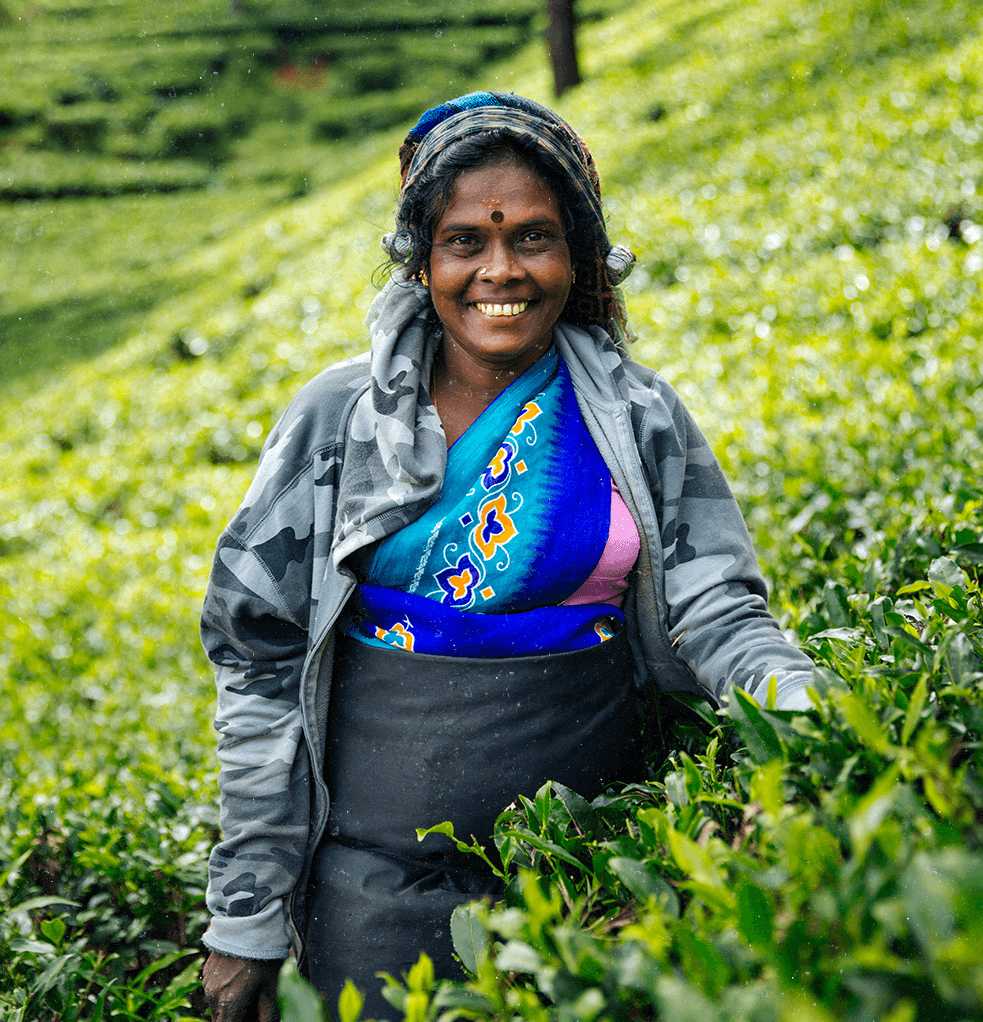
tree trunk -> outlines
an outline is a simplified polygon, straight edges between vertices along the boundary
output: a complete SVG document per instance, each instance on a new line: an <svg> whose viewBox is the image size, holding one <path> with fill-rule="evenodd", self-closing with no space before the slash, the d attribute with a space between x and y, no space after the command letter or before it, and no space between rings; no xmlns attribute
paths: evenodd
<svg viewBox="0 0 983 1022"><path fill-rule="evenodd" d="M566 90L580 82L575 39L576 21L574 10L574 0L548 0L548 15L547 44L554 76L554 92L557 97L561 96Z"/></svg>

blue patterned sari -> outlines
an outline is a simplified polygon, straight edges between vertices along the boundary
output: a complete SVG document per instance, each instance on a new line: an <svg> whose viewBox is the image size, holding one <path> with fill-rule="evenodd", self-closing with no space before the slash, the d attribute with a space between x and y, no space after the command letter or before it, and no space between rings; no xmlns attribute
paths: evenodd
<svg viewBox="0 0 983 1022"><path fill-rule="evenodd" d="M348 633L363 642L419 653L479 657L513 657L586 648L610 638L624 623L622 610L610 604L559 605L585 582L602 554L610 526L611 476L583 422L568 370L553 348L497 396L450 449L441 496L420 518L379 543L355 598Z"/></svg>

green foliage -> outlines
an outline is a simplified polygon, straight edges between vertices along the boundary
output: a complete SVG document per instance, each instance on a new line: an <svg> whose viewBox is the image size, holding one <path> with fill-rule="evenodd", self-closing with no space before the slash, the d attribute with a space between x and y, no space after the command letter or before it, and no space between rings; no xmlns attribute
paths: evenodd
<svg viewBox="0 0 983 1022"><path fill-rule="evenodd" d="M326 108L313 117L313 130L316 136L328 139L339 139L350 135L355 131L377 131L414 122L421 111L427 108L431 98L430 89L425 88L405 89L395 96L387 93L370 93L348 99L344 102Z"/></svg>
<svg viewBox="0 0 983 1022"><path fill-rule="evenodd" d="M36 5L0 23L0 47L8 72L0 86L0 133L9 165L0 181L0 197L122 194L131 187L126 163L148 164L137 177L142 191L200 187L220 181L222 165L232 161L238 175L249 170L249 161L237 158L234 142L255 131L264 146L273 144L278 123L292 123L306 145L298 152L280 150L280 180L289 181L291 172L315 171L326 154L318 139L357 136L402 122L441 94L456 79L461 86L489 60L505 57L525 42L538 5L532 2L495 4L459 3L423 9L414 3L362 3L355 12L327 11L306 3L233 5L223 0L196 0L174 13L148 12L146 5L131 0L107 6ZM20 163L37 151L104 154L102 160L63 165L61 175L29 173ZM205 176L167 174L169 161L186 158L204 163L213 172ZM596 14L609 4L594 3Z"/></svg>
<svg viewBox="0 0 983 1022"><path fill-rule="evenodd" d="M785 713L737 694L725 714L693 699L653 701L651 779L591 802L553 783L500 815L488 864L509 879L504 902L459 908L450 925L469 979L449 984L421 959L410 976L385 978L388 1002L405 1018L640 1019L970 1019L983 1013L980 934L983 506L980 386L983 12L973 3L770 0L768 4L637 5L584 31L588 81L558 107L587 137L603 175L612 236L632 243L641 264L626 289L640 359L656 366L682 393L728 472L771 584L771 608L822 667L810 712ZM17 246L0 283L0 600L5 610L0 668L0 1019L182 1019L204 1013L196 986L206 854L217 833L211 671L196 643L197 617L215 538L243 495L263 437L291 394L323 365L364 348L362 320L396 189L395 149L406 125L329 152L307 137L317 110L296 90L282 122L258 90L227 111L255 129L234 141L214 192L193 190L216 173L202 159L123 159L161 144L145 111L196 111L193 77L216 47L214 6L154 10L160 33L195 33L152 101L132 59L52 62L0 90L0 118L19 141L0 154L0 181L70 196L81 175L97 190L114 174L188 176L177 193L0 206L0 231ZM59 35L41 6L10 1L7 27L41 47L106 44L102 10L91 4ZM35 146L61 106L83 124L113 106L103 150L80 154ZM537 39L474 85L506 87L550 101ZM333 12L333 20L370 31L386 17L413 20L421 67L434 31L421 4ZM119 36L142 24L136 5L113 5ZM284 975L282 994L305 1011L300 977ZM349 987L338 1015L359 1018L359 994ZM302 29L303 7L286 7L276 17ZM474 8L464 4L447 18L466 30ZM361 42L333 35L339 62ZM313 55L318 40L299 31L297 45ZM272 36L254 20L252 48Z"/></svg>
<svg viewBox="0 0 983 1022"><path fill-rule="evenodd" d="M360 4L356 11L327 11L305 2L279 4L197 0L172 13L127 0L109 5L37 4L13 8L0 29L0 212L0 244L7 258L0 288L0 389L22 381L29 392L38 376L67 359L100 351L138 330L142 318L189 287L181 263L167 258L205 246L226 232L233 204L237 223L255 222L278 201L288 202L356 173L393 150L391 141L381 148L373 132L412 122L422 109L449 94L466 89L472 77L529 42L537 3ZM585 13L595 18L624 0L592 0ZM68 295L62 285L66 276L74 282Z"/></svg>
<svg viewBox="0 0 983 1022"><path fill-rule="evenodd" d="M278 1005L284 1022L292 1019L305 1022L324 1022L325 1016L322 1001L317 992L302 980L295 964L292 960L288 960L281 968L278 980ZM342 996L348 1017L339 1010L343 1022L347 1022L350 1017L358 1018L357 1010L352 1017L350 1006L353 997L358 1000L360 996L352 985L346 984L346 988Z"/></svg>

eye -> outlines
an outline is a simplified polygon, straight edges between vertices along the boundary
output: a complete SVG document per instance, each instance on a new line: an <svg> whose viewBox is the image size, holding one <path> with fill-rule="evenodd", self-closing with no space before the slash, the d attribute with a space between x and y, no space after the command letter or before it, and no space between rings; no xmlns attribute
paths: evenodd
<svg viewBox="0 0 983 1022"><path fill-rule="evenodd" d="M553 245L555 238L553 234L547 229L534 228L523 232L519 239L519 244L524 248L532 252L538 252L546 249Z"/></svg>
<svg viewBox="0 0 983 1022"><path fill-rule="evenodd" d="M472 247L478 243L478 239L474 235L466 234L458 234L449 238L447 243L453 247Z"/></svg>

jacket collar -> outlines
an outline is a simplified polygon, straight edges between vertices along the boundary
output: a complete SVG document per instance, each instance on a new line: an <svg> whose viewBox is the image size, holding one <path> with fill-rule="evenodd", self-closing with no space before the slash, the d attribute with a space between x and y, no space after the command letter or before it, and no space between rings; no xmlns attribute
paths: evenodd
<svg viewBox="0 0 983 1022"><path fill-rule="evenodd" d="M367 321L371 337L370 384L356 403L348 425L345 456L341 474L333 546L335 566L358 549L386 536L412 521L439 496L446 466L446 435L427 388L439 338L426 290L398 269L370 306ZM625 403L629 396L622 357L609 335L600 327L585 329L561 321L554 329L554 341L569 370L576 390L590 402L610 408Z"/></svg>
<svg viewBox="0 0 983 1022"><path fill-rule="evenodd" d="M425 289L398 270L371 304L367 319L371 340L370 379L368 388L357 401L348 424L334 532L333 558L336 565L356 550L405 525L439 494L446 462L446 443L442 425L424 382L429 380L435 350L432 318Z"/></svg>

